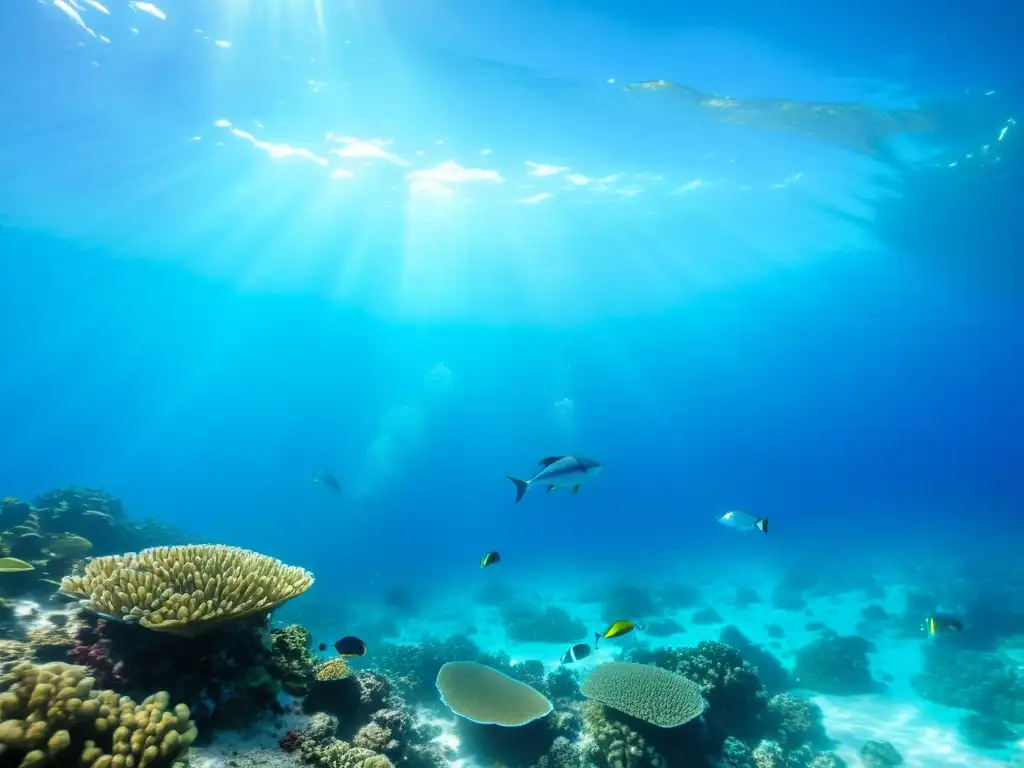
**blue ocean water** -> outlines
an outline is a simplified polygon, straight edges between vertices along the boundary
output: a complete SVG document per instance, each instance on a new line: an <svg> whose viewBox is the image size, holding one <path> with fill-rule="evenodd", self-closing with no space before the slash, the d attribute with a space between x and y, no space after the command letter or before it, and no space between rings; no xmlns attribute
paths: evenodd
<svg viewBox="0 0 1024 768"><path fill-rule="evenodd" d="M587 2L238 2L56 0L4 4L0 58L0 495L25 498L72 483L104 488L123 499L130 515L153 515L204 541L243 546L312 570L317 585L284 611L333 634L361 631L396 585L443 618L492 578L525 596L538 591L571 604L584 589L679 580L766 588L795 571L829 582L912 572L939 591L967 569L985 563L998 607L1019 613L1024 461L1024 271L1020 259L1020 10L1013 3L899 9L890 4ZM531 491L520 505L507 475L530 478L542 457L578 452L601 461L603 474L579 493ZM662 80L747 104L750 111L731 121L668 90L627 90L627 84ZM730 508L772 519L769 536L740 535L715 523ZM833 122L805 111L810 103L864 106ZM501 567L481 571L476 562L488 549L502 552ZM326 469L340 480L337 494L310 480ZM925 115L928 131L898 117Z"/></svg>

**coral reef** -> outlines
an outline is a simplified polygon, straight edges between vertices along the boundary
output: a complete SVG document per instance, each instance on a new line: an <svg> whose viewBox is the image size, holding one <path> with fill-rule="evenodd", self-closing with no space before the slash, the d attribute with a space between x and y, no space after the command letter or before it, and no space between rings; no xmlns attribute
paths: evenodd
<svg viewBox="0 0 1024 768"><path fill-rule="evenodd" d="M20 573L5 572L0 588L5 596L37 596L41 598L52 595L55 583L70 573L77 562L91 554L104 554L160 544L179 543L185 539L184 534L150 519L139 522L128 520L120 501L104 492L85 488L69 487L42 494L31 504L12 497L4 498L0 504L0 558L8 555L24 563Z"/></svg>
<svg viewBox="0 0 1024 768"><path fill-rule="evenodd" d="M761 683L752 667L745 663L739 651L721 642L703 641L694 648L639 650L631 654L631 661L654 664L698 683L709 706L704 715L712 740L720 744L730 735L745 741L757 740L764 732L767 700Z"/></svg>
<svg viewBox="0 0 1024 768"><path fill-rule="evenodd" d="M411 768L443 768L447 765L442 746L433 740L437 734L427 726L414 724L407 705L391 692L387 680L373 673L363 672L323 683L315 683L305 702L306 708L323 707L326 711L315 712L303 727L287 732L279 743L283 750L299 754L305 762L318 766L380 768L398 764Z"/></svg>
<svg viewBox="0 0 1024 768"><path fill-rule="evenodd" d="M572 617L563 608L551 606L541 609L527 605L520 604L505 607L502 612L509 639L522 642L567 643L577 641L587 636L587 628L582 622Z"/></svg>
<svg viewBox="0 0 1024 768"><path fill-rule="evenodd" d="M858 752L865 768L890 768L904 763L902 757L891 743L883 741L867 741Z"/></svg>
<svg viewBox="0 0 1024 768"><path fill-rule="evenodd" d="M984 749L992 749L1001 747L1020 738L1021 734L1009 726L1007 722L999 718L975 713L971 713L961 719L958 726L958 730L968 744Z"/></svg>
<svg viewBox="0 0 1024 768"><path fill-rule="evenodd" d="M22 766L66 765L76 760L78 765L96 768L126 768L137 765L142 768L177 765L196 736L197 731L186 705L169 706L170 697L164 692L149 696L140 704L108 690L93 690L94 681L82 667L59 663L40 666L24 663L13 668L0 684L0 743L4 760Z"/></svg>
<svg viewBox="0 0 1024 768"><path fill-rule="evenodd" d="M752 666L766 693L770 695L787 690L791 687L791 680L788 672L778 659L759 645L752 642L735 626L729 625L724 628L718 637L721 642L736 649L746 663Z"/></svg>
<svg viewBox="0 0 1024 768"><path fill-rule="evenodd" d="M278 669L271 650L264 619L256 618L226 626L193 639L167 633L151 632L137 625L105 620L86 614L70 653L74 661L87 667L100 684L136 696L157 689L168 690L174 698L189 705L201 730L238 727L252 723L267 713L281 712L278 700L282 682L272 674Z"/></svg>
<svg viewBox="0 0 1024 768"><path fill-rule="evenodd" d="M704 607L693 614L691 621L696 625L706 625L722 623L723 619L719 613L710 607Z"/></svg>
<svg viewBox="0 0 1024 768"><path fill-rule="evenodd" d="M428 703L436 701L437 694L435 684L436 677L442 666L449 661L468 660L483 661L483 655L475 643L464 636L456 635L443 641L435 638L427 638L416 644L384 644L377 648L373 660L376 669L381 672L410 704Z"/></svg>
<svg viewBox="0 0 1024 768"><path fill-rule="evenodd" d="M706 705L700 685L682 676L653 665L624 662L606 662L593 670L582 683L581 691L584 696L645 722L665 728L671 728L685 724L703 714Z"/></svg>
<svg viewBox="0 0 1024 768"><path fill-rule="evenodd" d="M734 603L737 607L741 608L761 602L761 597L756 591L748 587L738 587Z"/></svg>
<svg viewBox="0 0 1024 768"><path fill-rule="evenodd" d="M639 621L656 613L658 609L656 602L650 595L648 591L633 585L618 585L608 589L605 594L601 610L602 620L610 623L619 620Z"/></svg>
<svg viewBox="0 0 1024 768"><path fill-rule="evenodd" d="M485 665L469 661L448 662L439 670L436 682L442 701L453 713L477 723L507 726L521 726L546 716L552 711L553 705L545 696L528 685Z"/></svg>
<svg viewBox="0 0 1024 768"><path fill-rule="evenodd" d="M598 702L594 701L586 703L583 711L584 721L590 738L585 748L586 762L602 768L662 768L668 764L666 759L649 744L639 732L625 723L609 717L611 711Z"/></svg>
<svg viewBox="0 0 1024 768"><path fill-rule="evenodd" d="M673 619L668 619L664 620L658 620L650 622L645 626L645 634L650 637L668 637L677 634L683 633L686 631L684 627Z"/></svg>
<svg viewBox="0 0 1024 768"><path fill-rule="evenodd" d="M815 748L825 748L831 745L822 724L823 714L820 708L808 700L794 696L788 693L774 695L769 701L767 707L770 726L774 732L773 740L780 744L785 750L794 750L808 744Z"/></svg>
<svg viewBox="0 0 1024 768"><path fill-rule="evenodd" d="M306 591L313 583L312 574L301 568L286 565L276 559L240 548L217 545L190 545L147 549L138 553L92 558L82 574L66 577L59 588L63 594L79 598L84 607L102 616L140 625L149 629L194 637L221 625L255 615L262 615Z"/></svg>
<svg viewBox="0 0 1024 768"><path fill-rule="evenodd" d="M303 696L307 694L316 678L317 669L316 662L310 651L312 643L311 633L304 627L294 624L282 628L272 629L271 634L271 656L270 673L280 681L285 692L295 696Z"/></svg>
<svg viewBox="0 0 1024 768"><path fill-rule="evenodd" d="M660 590L659 596L661 604L666 608L673 609L679 609L695 607L700 603L701 597L700 589L688 584L675 583L666 585Z"/></svg>
<svg viewBox="0 0 1024 768"><path fill-rule="evenodd" d="M836 634L825 634L808 645L798 649L795 656L794 683L802 687L828 694L847 695L876 692L884 689L885 685L873 679L867 654L875 650L873 644L859 636L844 636Z"/></svg>
<svg viewBox="0 0 1024 768"><path fill-rule="evenodd" d="M910 678L912 687L922 697L943 705L973 710L979 714L1000 719L1011 724L1024 724L1024 672L1011 658L999 653L964 650L951 643L943 642L944 638L936 638L936 642L928 642L922 649L924 660L922 672Z"/></svg>
<svg viewBox="0 0 1024 768"><path fill-rule="evenodd" d="M400 585L393 585L385 590L382 601L383 605L389 614L404 617L411 617L419 614L421 606L408 588Z"/></svg>

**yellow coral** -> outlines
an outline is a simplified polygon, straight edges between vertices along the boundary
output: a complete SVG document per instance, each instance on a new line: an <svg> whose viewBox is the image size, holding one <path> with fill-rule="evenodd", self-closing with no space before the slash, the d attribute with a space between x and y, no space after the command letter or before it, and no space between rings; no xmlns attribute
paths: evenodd
<svg viewBox="0 0 1024 768"><path fill-rule="evenodd" d="M66 577L62 582L60 592L78 598L85 608L101 615L153 629L188 636L196 636L221 624L256 614L263 614L306 591L314 583L312 574L301 568L287 565L274 558L239 548L217 545L192 545L145 549L138 553L93 558L88 564L83 575Z"/></svg>
<svg viewBox="0 0 1024 768"><path fill-rule="evenodd" d="M320 682L342 680L349 678L352 672L351 668L342 658L337 658L325 662L317 666L315 673L315 679Z"/></svg>
<svg viewBox="0 0 1024 768"><path fill-rule="evenodd" d="M41 766L73 762L94 768L159 768L173 765L175 760L186 753L198 733L183 704L175 707L173 715L168 711L169 696L162 692L148 698L139 704L110 690L93 691L94 681L83 667L60 663L40 665L23 663L14 667L0 683L0 748L0 753L20 759L20 766ZM89 736L111 733L110 739L89 740ZM96 740L110 744L109 752L98 746Z"/></svg>

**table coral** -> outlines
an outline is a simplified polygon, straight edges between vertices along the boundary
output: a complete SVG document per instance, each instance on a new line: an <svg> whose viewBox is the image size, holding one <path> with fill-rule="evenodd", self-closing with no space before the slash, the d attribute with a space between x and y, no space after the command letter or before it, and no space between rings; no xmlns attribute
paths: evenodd
<svg viewBox="0 0 1024 768"><path fill-rule="evenodd" d="M706 705L700 685L682 676L652 665L623 662L607 662L595 668L582 683L581 692L587 698L599 701L606 705L656 726L670 728L685 724L702 715Z"/></svg>
<svg viewBox="0 0 1024 768"><path fill-rule="evenodd" d="M651 663L694 681L701 686L708 708L704 716L714 740L721 744L727 736L734 736L745 741L755 741L765 734L766 697L762 685L753 668L745 663L739 651L723 643L712 641L702 641L695 647L674 649L636 650L631 656L631 660L643 663Z"/></svg>
<svg viewBox="0 0 1024 768"><path fill-rule="evenodd" d="M108 690L93 690L94 681L83 667L59 663L41 665L24 663L15 667L0 683L0 743L4 756L23 766L62 765L77 755L77 764L94 768L154 768L180 765L197 733L188 708L183 703L170 708L168 695L163 692L148 697L140 704Z"/></svg>
<svg viewBox="0 0 1024 768"><path fill-rule="evenodd" d="M551 703L545 696L528 685L485 665L474 662L458 661L446 663L439 671L436 682L443 703L454 713L475 722L513 727L525 725L549 714L553 708Z"/></svg>
<svg viewBox="0 0 1024 768"><path fill-rule="evenodd" d="M313 575L304 569L286 565L277 559L239 548L219 545L154 547L137 553L93 558L88 563L83 574L64 578L60 588L63 594L80 599L83 606L94 613L159 631L194 637L221 625L253 615L262 615L305 592L313 584Z"/></svg>

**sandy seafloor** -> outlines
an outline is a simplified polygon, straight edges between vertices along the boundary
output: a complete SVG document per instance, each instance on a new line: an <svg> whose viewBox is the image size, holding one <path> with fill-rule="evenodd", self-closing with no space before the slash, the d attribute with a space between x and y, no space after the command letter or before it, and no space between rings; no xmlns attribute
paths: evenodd
<svg viewBox="0 0 1024 768"><path fill-rule="evenodd" d="M895 638L883 633L869 637L879 651L870 655L874 678L892 676L885 693L853 696L832 696L806 693L823 709L826 732L837 744L833 751L854 767L862 764L857 752L866 740L883 740L894 744L909 768L1005 768L1008 764L1024 766L1024 739L1006 750L978 750L965 744L957 732L957 723L968 711L945 707L920 698L911 688L908 680L920 670L922 640ZM758 590L765 602L739 608L734 605L735 584L704 589L704 604L713 606L723 619L722 624L694 625L690 618L699 607L660 612L658 619L675 619L687 631L668 637L644 638L640 632L615 641L602 640L596 652L576 666L581 674L605 661L616 659L628 645L642 641L653 647L692 646L702 640L718 640L721 630L731 623L753 642L762 645L790 669L796 649L814 640L819 633L804 629L808 621L819 621L840 634L855 634L861 611L868 603L877 603L896 616L904 609L904 590L890 587L885 598L867 600L858 593L807 599L807 612L778 610L770 605L771 586L760 582ZM415 643L427 636L441 639L475 628L472 639L484 652L506 652L514 662L533 659L542 661L549 670L557 666L566 646L541 643L509 643L499 609L467 603L456 608L450 603L442 616L433 611L401 622L402 634L390 642ZM601 605L538 592L536 605L558 605L591 628L602 628ZM220 738L195 765L206 768L230 764L219 758L245 745ZM459 755L456 763L459 768L476 768L471 755ZM785 634L780 638L770 638L765 625L781 626ZM275 755L273 765L295 764L286 755L281 763ZM269 766L272 749L260 750ZM273 745L266 734L259 740L266 748ZM457 746L457 738L444 736L450 745Z"/></svg>

